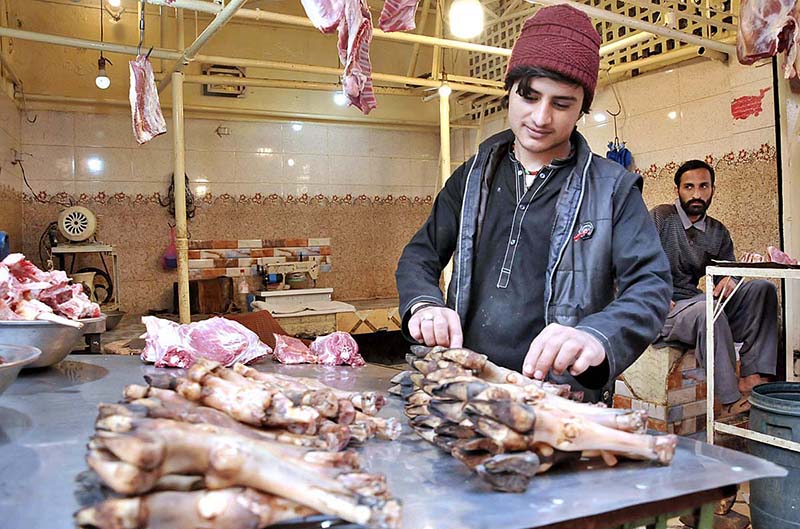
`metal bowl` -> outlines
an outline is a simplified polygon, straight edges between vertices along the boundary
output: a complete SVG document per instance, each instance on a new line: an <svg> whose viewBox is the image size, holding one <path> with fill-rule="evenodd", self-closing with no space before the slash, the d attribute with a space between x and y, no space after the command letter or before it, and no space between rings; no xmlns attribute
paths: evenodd
<svg viewBox="0 0 800 529"><path fill-rule="evenodd" d="M82 340L85 330L46 321L10 320L0 321L0 343L32 346L41 350L41 356L35 361L23 367L27 368L33 368L50 366L64 359ZM91 318L78 320L87 325L91 325L106 318L102 316L98 318Z"/></svg>
<svg viewBox="0 0 800 529"><path fill-rule="evenodd" d="M0 344L0 394L2 394L5 390L17 377L22 368L39 358L42 353L38 348L30 346L16 345L6 345Z"/></svg>

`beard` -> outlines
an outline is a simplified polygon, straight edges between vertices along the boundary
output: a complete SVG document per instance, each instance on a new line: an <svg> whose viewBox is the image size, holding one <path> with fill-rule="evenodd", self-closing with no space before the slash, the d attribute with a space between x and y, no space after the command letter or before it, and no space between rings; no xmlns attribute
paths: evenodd
<svg viewBox="0 0 800 529"><path fill-rule="evenodd" d="M697 215L701 216L705 215L706 211L710 206L712 201L712 197L710 197L707 202L701 199L692 199L688 201L684 201L683 199L680 199L681 206L687 215L693 216Z"/></svg>

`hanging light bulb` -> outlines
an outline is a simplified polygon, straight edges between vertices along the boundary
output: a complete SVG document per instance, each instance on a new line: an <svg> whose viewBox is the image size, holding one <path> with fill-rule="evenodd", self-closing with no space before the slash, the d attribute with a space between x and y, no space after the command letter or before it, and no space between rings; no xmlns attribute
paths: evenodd
<svg viewBox="0 0 800 529"><path fill-rule="evenodd" d="M438 93L440 97L444 97L445 98L450 96L452 92L451 88L447 83L443 83L438 89Z"/></svg>
<svg viewBox="0 0 800 529"><path fill-rule="evenodd" d="M113 8L119 8L121 5L121 0L107 0L108 5Z"/></svg>
<svg viewBox="0 0 800 529"><path fill-rule="evenodd" d="M111 83L110 79L107 75L105 65L107 63L112 64L109 60L105 58L101 55L98 61L98 73L95 80L95 83L98 88L102 90L105 90L109 88Z"/></svg>
<svg viewBox="0 0 800 529"><path fill-rule="evenodd" d="M479 0L455 0L451 5L449 11L449 19L450 33L454 36L466 39L474 38L482 32L484 27L484 12Z"/></svg>
<svg viewBox="0 0 800 529"><path fill-rule="evenodd" d="M347 105L348 101L347 97L344 93L340 92L336 92L333 97L334 102L338 106L343 106Z"/></svg>

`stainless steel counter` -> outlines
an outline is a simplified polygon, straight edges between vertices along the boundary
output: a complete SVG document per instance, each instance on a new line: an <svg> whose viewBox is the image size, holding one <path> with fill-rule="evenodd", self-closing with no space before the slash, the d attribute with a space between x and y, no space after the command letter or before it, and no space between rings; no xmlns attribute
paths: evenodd
<svg viewBox="0 0 800 529"><path fill-rule="evenodd" d="M780 467L748 455L682 438L674 461L669 468L631 461L612 468L584 463L585 469L563 469L538 476L524 494L493 493L484 483L453 458L425 442L404 426L404 435L396 442L373 440L360 450L363 464L369 471L386 473L391 491L404 502L404 529L518 529L543 526L705 491L762 477L786 475ZM55 367L25 372L0 398L0 526L4 529L59 529L72 527L72 514L77 508L75 476L86 469L84 459L86 443L92 433L97 403L118 401L125 384L142 383L142 376L157 369L142 364L138 357L72 355ZM312 366L277 366L267 363L257 368L305 376L315 376L330 385L349 390L385 390L396 370L370 365L359 369ZM402 401L393 397L380 415L402 416Z"/></svg>

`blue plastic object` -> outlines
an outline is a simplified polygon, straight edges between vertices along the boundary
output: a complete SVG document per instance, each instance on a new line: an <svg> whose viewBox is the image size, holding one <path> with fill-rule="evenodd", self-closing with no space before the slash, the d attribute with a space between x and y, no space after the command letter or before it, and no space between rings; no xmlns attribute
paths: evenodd
<svg viewBox="0 0 800 529"><path fill-rule="evenodd" d="M608 159L618 163L626 168L630 167L633 161L632 153L626 148L625 142L620 142L617 141L608 143L608 151L606 155Z"/></svg>
<svg viewBox="0 0 800 529"><path fill-rule="evenodd" d="M0 231L0 260L4 259L5 257L9 255L10 251L10 246L8 234L4 231Z"/></svg>

